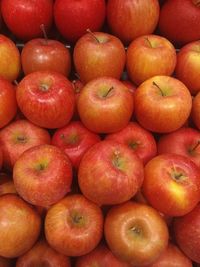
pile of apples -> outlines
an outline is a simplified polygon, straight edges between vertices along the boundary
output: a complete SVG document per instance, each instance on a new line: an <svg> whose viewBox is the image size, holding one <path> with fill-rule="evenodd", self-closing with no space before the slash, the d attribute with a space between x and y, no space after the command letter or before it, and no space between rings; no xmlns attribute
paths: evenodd
<svg viewBox="0 0 200 267"><path fill-rule="evenodd" d="M16 266L21 267L184 267L200 266L200 191L200 0L194 0L54 0L0 0L0 170L0 267Z"/></svg>

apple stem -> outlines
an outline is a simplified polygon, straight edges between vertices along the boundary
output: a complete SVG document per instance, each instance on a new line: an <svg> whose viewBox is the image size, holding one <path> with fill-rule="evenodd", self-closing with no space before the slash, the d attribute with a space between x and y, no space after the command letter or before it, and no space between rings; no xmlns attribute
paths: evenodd
<svg viewBox="0 0 200 267"><path fill-rule="evenodd" d="M18 86L18 84L19 84L17 80L15 80L13 81L14 85Z"/></svg>
<svg viewBox="0 0 200 267"><path fill-rule="evenodd" d="M157 87L159 90L162 96L165 96L163 92L156 82L153 81L153 85Z"/></svg>
<svg viewBox="0 0 200 267"><path fill-rule="evenodd" d="M99 44L100 42L98 39L90 29L85 30L90 34L91 34L91 35Z"/></svg>
<svg viewBox="0 0 200 267"><path fill-rule="evenodd" d="M148 43L151 48L153 48L153 47L149 39L146 37L145 39Z"/></svg>
<svg viewBox="0 0 200 267"><path fill-rule="evenodd" d="M197 142L191 150L191 152L195 151L198 147L200 144L200 140L197 141Z"/></svg>
<svg viewBox="0 0 200 267"><path fill-rule="evenodd" d="M43 24L41 24L40 27L42 31L44 38L46 42L47 44L48 42L48 37L45 29L45 25Z"/></svg>
<svg viewBox="0 0 200 267"><path fill-rule="evenodd" d="M114 89L113 85L112 87L110 87L108 91L103 95L103 97L107 97L110 92Z"/></svg>

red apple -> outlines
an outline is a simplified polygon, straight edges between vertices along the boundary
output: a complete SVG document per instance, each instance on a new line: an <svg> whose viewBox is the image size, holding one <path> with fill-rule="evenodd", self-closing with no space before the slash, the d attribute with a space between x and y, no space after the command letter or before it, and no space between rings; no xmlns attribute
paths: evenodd
<svg viewBox="0 0 200 267"><path fill-rule="evenodd" d="M140 85L137 89L134 95L135 107L135 114L138 121L144 128L154 132L163 133L171 132L176 130L183 126L187 120L190 114L192 106L192 98L190 93L187 87L179 80L169 76L164 76L155 76L147 80Z"/></svg>
<svg viewBox="0 0 200 267"><path fill-rule="evenodd" d="M1 87L0 94L0 128L2 128L8 124L15 116L17 112L17 107L16 94L14 86L8 81L3 78L0 78L0 89Z"/></svg>
<svg viewBox="0 0 200 267"><path fill-rule="evenodd" d="M90 131L79 121L73 121L66 126L62 128L57 129L53 134L51 143L56 146L60 148L62 151L68 155L73 165L77 170L81 159L85 153L89 148L95 144L100 141L100 136Z"/></svg>
<svg viewBox="0 0 200 267"><path fill-rule="evenodd" d="M78 194L74 194L66 197L52 206L48 211L45 220L45 234L48 242L52 248L65 255L70 256L80 256L90 252L97 246L101 239L103 234L103 217L101 209L97 205L92 202L88 200L83 196Z"/></svg>
<svg viewBox="0 0 200 267"><path fill-rule="evenodd" d="M166 248L168 243L168 228L165 222L157 211L151 207L143 204L142 204L129 201L120 205L114 206L110 209L105 219L104 230L105 238L109 247L115 256L124 261L125 261L133 266L145 266L152 263L157 260Z"/></svg>
<svg viewBox="0 0 200 267"><path fill-rule="evenodd" d="M130 199L134 196L141 186L143 181L143 165L141 160L125 145L112 140L104 140L92 146L84 155L80 163L78 171L78 178L79 186L82 192L87 198L96 203L100 205L113 205L121 203L126 201Z"/></svg>
<svg viewBox="0 0 200 267"><path fill-rule="evenodd" d="M128 47L127 52L127 58L126 65L128 76L134 83L138 85L150 78L157 75L166 75L170 76L174 71L176 64L176 51L174 47L166 38L156 35L150 34L152 35L144 35L137 38L132 41Z"/></svg>
<svg viewBox="0 0 200 267"><path fill-rule="evenodd" d="M192 211L184 216L177 218L175 218L174 225L175 238L177 243L179 247L189 258L195 262L200 263L200 230L199 226L200 222L200 204L198 204Z"/></svg>
<svg viewBox="0 0 200 267"><path fill-rule="evenodd" d="M11 258L15 258L20 256L29 250L34 244L38 238L40 233L41 225L41 220L39 216L33 208L19 197L15 194L6 194L0 197L0 256Z"/></svg>
<svg viewBox="0 0 200 267"><path fill-rule="evenodd" d="M50 247L46 241L47 240L42 239L37 242L30 250L18 258L16 262L16 267L26 267L31 266L35 267L38 266L59 267L69 267L71 266L70 261L68 257L55 251L54 249Z"/></svg>
<svg viewBox="0 0 200 267"><path fill-rule="evenodd" d="M107 7L107 21L112 33L121 39L125 44L129 44L132 40L139 36L153 33L157 25L159 17L159 4L157 0L148 0L150 1L142 0L139 1L135 0L108 0Z"/></svg>
<svg viewBox="0 0 200 267"><path fill-rule="evenodd" d="M75 98L72 86L70 81L63 75L56 72L49 71L37 71L39 72L34 72L24 77L20 82L17 87L16 95L19 108L28 120L37 125L41 127L48 128L59 128L65 126L71 119L73 115L75 102Z"/></svg>
<svg viewBox="0 0 200 267"><path fill-rule="evenodd" d="M200 178L199 169L194 162L187 157L180 155L171 153L159 155L150 160L145 166L144 171L144 180L142 186L142 191L145 197L150 205L159 211L167 215L172 216L182 216L186 214L192 210L196 206L200 200Z"/></svg>
<svg viewBox="0 0 200 267"><path fill-rule="evenodd" d="M5 173L0 173L0 196L5 194L12 193L17 193L16 189L15 188L13 180L11 176Z"/></svg>
<svg viewBox="0 0 200 267"><path fill-rule="evenodd" d="M164 36L176 45L183 45L196 40L200 39L200 17L199 0L167 0L163 5L160 12L159 23L159 28L160 34Z"/></svg>
<svg viewBox="0 0 200 267"><path fill-rule="evenodd" d="M11 170L12 170L13 167L16 161L22 153L28 149L37 145L46 144L50 144L50 135L48 131L33 124L27 120L18 120L12 122L0 130L0 146L3 152L3 164L6 169Z"/></svg>
<svg viewBox="0 0 200 267"><path fill-rule="evenodd" d="M1 4L2 16L6 25L11 32L18 38L24 40L29 40L43 35L40 27L43 23L47 32L51 27L53 19L53 0L36 0L32 1L22 0L1 0Z"/></svg>
<svg viewBox="0 0 200 267"><path fill-rule="evenodd" d="M120 131L115 133L109 134L104 138L107 140L113 140L124 144L128 146L131 150L135 152L137 156L141 159L144 165L152 158L157 154L157 145L154 137L152 133L142 127L136 122L129 122L129 124Z"/></svg>
<svg viewBox="0 0 200 267"><path fill-rule="evenodd" d="M55 203L66 195L70 190L71 185L72 181L72 168L71 163L67 155L66 155L58 148L52 145L39 145L28 149L18 158L14 166L13 171L13 178L16 189L20 196L28 202L32 204L46 207Z"/></svg>
<svg viewBox="0 0 200 267"><path fill-rule="evenodd" d="M120 78L124 69L126 58L125 49L122 43L118 38L113 35L103 32L92 32L84 35L77 41L74 48L73 57L75 67L78 74L82 82L86 83L93 79L100 77L105 77L103 76L112 77L117 79L121 79Z"/></svg>
<svg viewBox="0 0 200 267"><path fill-rule="evenodd" d="M197 130L193 128L189 127L183 127L171 133L162 135L159 139L157 143L158 154L169 153L174 153L189 157L196 165L200 167L200 132Z"/></svg>
<svg viewBox="0 0 200 267"><path fill-rule="evenodd" d="M97 133L109 133L118 131L124 128L128 123L132 115L134 107L133 99L133 95L125 85L117 79L108 77L101 77L91 81L87 83L81 91L78 101L77 105L80 118L84 125L90 130Z"/></svg>
<svg viewBox="0 0 200 267"><path fill-rule="evenodd" d="M200 92L193 98L192 107L191 116L192 120L197 128L198 128L199 131L200 129Z"/></svg>
<svg viewBox="0 0 200 267"><path fill-rule="evenodd" d="M106 6L105 0L81 0L77 1L61 0L55 0L54 7L54 17L56 26L59 32L69 41L75 43L81 36L85 34L85 33L88 28L92 31L97 31L101 29L105 20Z"/></svg>

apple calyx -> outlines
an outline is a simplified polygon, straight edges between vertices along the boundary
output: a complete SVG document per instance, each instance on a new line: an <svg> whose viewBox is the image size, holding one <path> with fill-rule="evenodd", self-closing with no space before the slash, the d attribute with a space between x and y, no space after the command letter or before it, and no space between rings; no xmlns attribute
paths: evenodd
<svg viewBox="0 0 200 267"><path fill-rule="evenodd" d="M115 149L114 154L112 159L112 163L114 167L122 171L123 170L122 166L122 162L121 158L120 153L117 149L116 151Z"/></svg>
<svg viewBox="0 0 200 267"><path fill-rule="evenodd" d="M73 133L67 136L64 135L66 134L61 134L60 137L63 141L64 143L72 145L77 144L79 140L79 136L75 133Z"/></svg>
<svg viewBox="0 0 200 267"><path fill-rule="evenodd" d="M38 171L42 171L46 169L47 165L48 164L40 163L36 166L36 168Z"/></svg>
<svg viewBox="0 0 200 267"><path fill-rule="evenodd" d="M26 143L27 142L27 138L26 137L21 135L22 136L17 136L16 140L17 140L18 143Z"/></svg>
<svg viewBox="0 0 200 267"><path fill-rule="evenodd" d="M170 177L175 181L178 183L181 183L185 181L187 177L185 174L180 171L181 172L176 171L173 167L171 174L170 172Z"/></svg>
<svg viewBox="0 0 200 267"><path fill-rule="evenodd" d="M198 0L194 0L192 1L195 6L200 7L200 1Z"/></svg>
<svg viewBox="0 0 200 267"><path fill-rule="evenodd" d="M195 145L191 148L189 149L189 153L192 154L194 153L199 146L200 144L200 140L198 140Z"/></svg>
<svg viewBox="0 0 200 267"><path fill-rule="evenodd" d="M134 226L129 229L134 236L137 237L141 236L142 234L142 229L141 228L137 226Z"/></svg>
<svg viewBox="0 0 200 267"><path fill-rule="evenodd" d="M166 96L166 95L155 81L154 80L152 84L158 88L160 92L163 97Z"/></svg>
<svg viewBox="0 0 200 267"><path fill-rule="evenodd" d="M91 34L91 35L96 42L100 43L100 41L90 29L85 30L90 34Z"/></svg>
<svg viewBox="0 0 200 267"><path fill-rule="evenodd" d="M50 85L43 83L42 84L41 83L39 87L41 91L46 92L49 90L50 86Z"/></svg>
<svg viewBox="0 0 200 267"><path fill-rule="evenodd" d="M84 225L84 218L83 216L78 213L80 212L72 212L70 216L71 222L73 225L80 226Z"/></svg>
<svg viewBox="0 0 200 267"><path fill-rule="evenodd" d="M137 149L140 144L140 142L136 141L130 141L128 144L128 145L131 149L135 151L136 149L137 151Z"/></svg>

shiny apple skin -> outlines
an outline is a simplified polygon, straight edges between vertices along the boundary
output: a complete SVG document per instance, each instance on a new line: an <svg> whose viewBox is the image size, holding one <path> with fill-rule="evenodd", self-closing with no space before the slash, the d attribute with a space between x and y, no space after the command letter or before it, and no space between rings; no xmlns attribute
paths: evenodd
<svg viewBox="0 0 200 267"><path fill-rule="evenodd" d="M103 234L103 215L101 209L95 204L87 199L82 195L78 194L75 194L67 196L52 206L48 211L45 220L45 235L48 242L52 248L65 255L70 256L81 256L88 253L94 249L98 244L102 238Z"/></svg>
<svg viewBox="0 0 200 267"><path fill-rule="evenodd" d="M6 194L0 197L0 255L7 258L14 258L18 257L28 251L34 244L37 240L39 236L41 228L41 219L34 209L27 203L15 194Z"/></svg>
<svg viewBox="0 0 200 267"><path fill-rule="evenodd" d="M200 92L193 98L192 107L191 116L192 120L194 123L197 129L200 130Z"/></svg>
<svg viewBox="0 0 200 267"><path fill-rule="evenodd" d="M46 207L55 203L65 196L69 192L71 188L72 178L72 168L71 163L68 157L58 148L52 145L39 145L31 148L27 150L19 157L14 166L13 171L13 178L15 187L20 196L28 202L34 205Z"/></svg>
<svg viewBox="0 0 200 267"><path fill-rule="evenodd" d="M56 40L37 38L38 39L33 39L26 43L25 44L22 50L21 55L22 68L25 75L37 71L44 71L42 70L51 71L56 71L62 74L67 77L69 76L71 69L71 56L69 51L64 44Z"/></svg>
<svg viewBox="0 0 200 267"><path fill-rule="evenodd" d="M168 154L162 154L155 157L146 164L144 170L144 181L142 185L142 191L145 197L150 205L159 211L167 215L172 216L182 216L186 214L192 210L196 206L200 200L200 176L199 169L196 164L187 157L180 155L170 153Z"/></svg>
<svg viewBox="0 0 200 267"><path fill-rule="evenodd" d="M104 230L105 238L109 247L115 256L122 260L126 261L133 266L145 266L152 263L159 258L159 257L167 247L169 234L168 233L168 228L165 222L157 211L151 207L146 205L128 201L128 202L112 207L109 211L105 219Z"/></svg>
<svg viewBox="0 0 200 267"><path fill-rule="evenodd" d="M44 128L59 128L65 126L71 119L73 115L75 103L75 97L73 89L70 81L64 76L56 72L40 71L31 73L23 78L19 83L17 87L16 93L17 101L19 107L22 112L28 120L37 125Z"/></svg>

